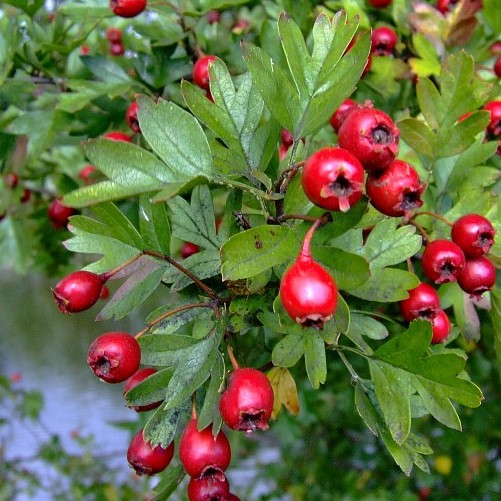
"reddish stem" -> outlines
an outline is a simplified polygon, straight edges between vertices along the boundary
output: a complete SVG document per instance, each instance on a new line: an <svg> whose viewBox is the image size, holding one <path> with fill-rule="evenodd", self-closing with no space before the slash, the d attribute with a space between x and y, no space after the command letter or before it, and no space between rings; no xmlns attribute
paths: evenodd
<svg viewBox="0 0 501 501"><path fill-rule="evenodd" d="M226 344L228 355L232 364L234 370L235 370L239 369L239 365L237 361L236 360L234 353L230 345L228 343Z"/></svg>
<svg viewBox="0 0 501 501"><path fill-rule="evenodd" d="M428 211L419 211L413 215L412 220L421 215L428 215L437 219L452 227L454 225L451 221L444 217L434 212Z"/></svg>

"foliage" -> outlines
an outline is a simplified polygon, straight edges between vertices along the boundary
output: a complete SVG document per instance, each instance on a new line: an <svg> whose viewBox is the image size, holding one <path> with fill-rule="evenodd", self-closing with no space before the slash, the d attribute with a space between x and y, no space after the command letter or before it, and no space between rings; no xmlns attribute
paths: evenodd
<svg viewBox="0 0 501 501"><path fill-rule="evenodd" d="M455 326L445 344L431 345L431 323L423 319L406 324L397 306L424 279L419 259L426 240L450 237L447 222L472 211L489 218L499 233L499 141L484 139L489 116L482 105L501 96L500 81L485 69L494 61L487 48L500 32L494 2L461 2L445 17L430 4L396 0L384 11L349 1L201 1L151 2L146 13L132 19L115 19L106 4L89 0L70 0L53 10L41 3L11 1L0 10L0 194L0 263L24 274L35 268L58 275L76 266L69 251L87 256L84 268L121 282L96 319L122 319L153 294L163 295L166 305L148 315L138 336L143 364L157 368L159 372L125 395L128 406L165 401L148 419L144 431L153 444L168 445L189 419L191 396L195 394L201 427L222 425L216 406L231 365L226 344L241 364L266 370L276 393L274 424L291 466L312 436L321 437L307 449L308 461L274 473L279 496L286 490L295 499L331 499L333 469L341 478L336 499L392 499L389 490L395 488L401 499L414 499L409 491L433 483L419 472L430 472L433 449L455 458L459 430L472 423L498 395L493 379L501 358L501 298L496 288L477 302L453 283L439 286L440 301ZM427 186L420 212L399 219L378 214L365 197L348 211L328 214L307 199L300 186L300 167L313 151L338 142L328 120L347 96L361 102L368 99L394 119L401 133L399 158L412 163ZM321 330L301 326L287 315L280 302L279 287L284 270L297 258L306 231L319 217L328 222L314 234L312 256L328 268L340 289L337 311ZM490 449L475 442L465 453L467 466L453 466L460 488L443 481L441 490L468 499ZM371 56L370 26L393 25L400 38L393 56ZM79 211L64 230L55 231L47 217L47 206L56 197ZM135 99L140 130L131 142L106 140L104 133L118 129L128 132L124 113ZM218 56L209 68L209 94L190 82L194 61L204 53ZM122 29L126 54L111 56L105 32L110 26ZM155 499L166 499L179 481L179 469L171 468L160 481ZM294 143L283 156L278 152L281 129L289 129ZM181 261L182 242L197 244L199 251ZM498 241L488 254L498 268L501 262L501 246ZM90 180L78 177L89 162L97 169ZM207 15L211 9L222 10L220 22L209 24ZM482 455L481 467L470 467L471 450ZM6 181L8 173L19 175L20 183L12 188ZM392 469L390 456L409 479ZM243 28L234 23L238 18L250 22Z"/></svg>

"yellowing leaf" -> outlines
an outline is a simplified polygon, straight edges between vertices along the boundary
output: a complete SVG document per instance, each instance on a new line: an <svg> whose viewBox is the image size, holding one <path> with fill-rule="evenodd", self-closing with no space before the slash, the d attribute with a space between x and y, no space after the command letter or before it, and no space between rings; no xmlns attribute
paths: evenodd
<svg viewBox="0 0 501 501"><path fill-rule="evenodd" d="M280 413L282 405L293 415L297 415L300 410L296 384L292 376L287 368L279 367L275 367L266 374L272 385L274 393L274 406L272 414L272 419L277 419L279 413Z"/></svg>

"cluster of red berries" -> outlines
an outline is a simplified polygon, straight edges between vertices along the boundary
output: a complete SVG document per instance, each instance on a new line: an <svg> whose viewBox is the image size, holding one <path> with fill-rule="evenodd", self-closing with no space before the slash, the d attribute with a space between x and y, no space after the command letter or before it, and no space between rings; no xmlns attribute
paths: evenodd
<svg viewBox="0 0 501 501"><path fill-rule="evenodd" d="M191 501L234 501L239 499L229 492L229 483L224 474L231 461L231 448L225 433L221 430L214 437L211 426L199 431L195 409L191 418L181 434L179 445L179 459L190 479L188 486L188 496ZM271 384L265 374L254 368L239 368L231 350L229 350L234 369L228 378L228 385L220 397L219 409L222 420L231 429L250 433L257 429L266 430L273 410L274 394ZM87 362L97 377L108 383L124 383L124 395L146 379L158 372L152 368L141 368L141 350L137 338L125 332L107 332L96 338L91 344L88 351ZM83 270L70 274L57 283L53 290L53 296L62 313L77 313L91 308L103 294L107 280L112 276L113 272L98 274ZM139 475L152 475L166 469L174 457L174 442L165 447L160 445L152 446L144 437L144 430L140 430L134 436L128 448L127 457L129 463ZM158 401L132 407L138 412L150 411L163 403Z"/></svg>
<svg viewBox="0 0 501 501"><path fill-rule="evenodd" d="M106 37L110 44L109 51L114 56L124 55L125 49L122 38L122 33L120 29L115 27L109 27L106 31Z"/></svg>

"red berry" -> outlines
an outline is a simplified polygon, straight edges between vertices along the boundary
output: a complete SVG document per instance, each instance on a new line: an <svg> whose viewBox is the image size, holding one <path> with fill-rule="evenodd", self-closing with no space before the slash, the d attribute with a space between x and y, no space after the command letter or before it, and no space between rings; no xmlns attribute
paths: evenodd
<svg viewBox="0 0 501 501"><path fill-rule="evenodd" d="M417 501L427 501L428 497L431 495L432 491L433 490L429 487L421 487L419 490L419 500Z"/></svg>
<svg viewBox="0 0 501 501"><path fill-rule="evenodd" d="M432 344L444 342L449 335L451 330L451 324L449 319L447 315L443 310L439 310L433 319L431 319L432 327Z"/></svg>
<svg viewBox="0 0 501 501"><path fill-rule="evenodd" d="M103 276L87 271L83 270L71 273L58 282L53 290L53 296L60 310L64 313L74 313L86 310L93 306L99 298L106 280Z"/></svg>
<svg viewBox="0 0 501 501"><path fill-rule="evenodd" d="M293 143L293 137L291 133L288 129L282 129L281 132L281 144L287 148L288 149Z"/></svg>
<svg viewBox="0 0 501 501"><path fill-rule="evenodd" d="M92 165L85 165L81 170L79 174L79 176L86 184L90 184L92 182L92 178L96 170L94 166Z"/></svg>
<svg viewBox="0 0 501 501"><path fill-rule="evenodd" d="M219 11L215 10L209 10L211 11L207 12L207 20L209 24L214 24L219 22L221 17Z"/></svg>
<svg viewBox="0 0 501 501"><path fill-rule="evenodd" d="M437 0L436 3L436 9L440 12L445 15L452 10L452 9L457 2L459 0Z"/></svg>
<svg viewBox="0 0 501 501"><path fill-rule="evenodd" d="M494 56L501 54L501 40L497 40L489 47L490 53Z"/></svg>
<svg viewBox="0 0 501 501"><path fill-rule="evenodd" d="M179 444L179 458L187 474L195 478L214 476L219 479L225 478L222 472L226 470L230 463L231 459L231 450L229 442L226 436L222 430L214 438L211 425L200 432L197 428L197 419L193 418L187 424L181 436Z"/></svg>
<svg viewBox="0 0 501 501"><path fill-rule="evenodd" d="M193 69L193 80L195 84L204 89L209 91L209 80L210 76L208 67L210 62L214 61L216 58L216 56L210 55L199 58L195 63Z"/></svg>
<svg viewBox="0 0 501 501"><path fill-rule="evenodd" d="M125 18L129 18L134 17L138 15L145 10L147 4L147 0L110 0L110 7L114 14Z"/></svg>
<svg viewBox="0 0 501 501"><path fill-rule="evenodd" d="M246 19L237 19L233 26L232 31L233 33L238 34L242 34L243 32L249 28L250 24L248 20Z"/></svg>
<svg viewBox="0 0 501 501"><path fill-rule="evenodd" d="M122 32L119 28L113 27L108 27L106 31L106 38L112 43L117 43L121 42L122 38Z"/></svg>
<svg viewBox="0 0 501 501"><path fill-rule="evenodd" d="M197 245L191 242L185 242L182 247L180 252L183 259L185 259L194 254L198 253L200 249Z"/></svg>
<svg viewBox="0 0 501 501"><path fill-rule="evenodd" d="M286 156L289 148L285 146L282 144L280 144L279 147L279 158L281 162Z"/></svg>
<svg viewBox="0 0 501 501"><path fill-rule="evenodd" d="M76 209L63 205L59 199L54 199L49 206L48 211L48 216L54 228L59 229L65 228L69 222L69 218L77 213Z"/></svg>
<svg viewBox="0 0 501 501"><path fill-rule="evenodd" d="M145 440L143 430L139 430L134 436L127 450L127 460L132 468L135 470L138 475L152 475L163 471L171 463L174 453L174 442L170 443L165 449L159 445L152 447L150 443Z"/></svg>
<svg viewBox="0 0 501 501"><path fill-rule="evenodd" d="M429 279L437 284L456 281L458 275L464 269L465 263L465 257L463 252L458 245L451 241L443 239L437 239L427 244L422 256L422 266L423 272Z"/></svg>
<svg viewBox="0 0 501 501"><path fill-rule="evenodd" d="M128 108L126 112L125 118L128 125L134 132L139 133L141 132L138 119L138 106L137 102L132 102Z"/></svg>
<svg viewBox="0 0 501 501"><path fill-rule="evenodd" d="M111 43L110 46L110 51L111 55L116 56L120 56L124 54L125 50L125 48L121 41L117 43Z"/></svg>
<svg viewBox="0 0 501 501"><path fill-rule="evenodd" d="M458 275L457 279L458 283L462 290L470 294L470 297L480 298L484 292L490 291L495 284L496 280L496 270L494 265L489 259L484 256L480 256L480 257L467 259L463 271Z"/></svg>
<svg viewBox="0 0 501 501"><path fill-rule="evenodd" d="M90 50L89 46L87 45L82 45L80 48L80 54L83 56L87 56L89 54Z"/></svg>
<svg viewBox="0 0 501 501"><path fill-rule="evenodd" d="M305 194L312 202L321 207L329 210L346 212L359 201L363 194L364 171L362 165L353 154L342 148L329 147L321 149L310 156L303 167L302 176L302 184Z"/></svg>
<svg viewBox="0 0 501 501"><path fill-rule="evenodd" d="M483 109L489 111L490 115L490 121L486 129L487 134L492 138L497 138L501 136L501 100L494 100L496 101L491 101L484 105Z"/></svg>
<svg viewBox="0 0 501 501"><path fill-rule="evenodd" d="M268 423L273 409L274 397L273 389L269 380L264 373L256 369L250 368L238 368L229 377L229 383L227 388L220 397L219 408L221 416L224 422L232 429L249 433L257 429L265 430L269 428Z"/></svg>
<svg viewBox="0 0 501 501"><path fill-rule="evenodd" d="M10 172L6 174L4 178L4 182L5 186L11 189L15 189L19 183L19 179L18 175L12 172Z"/></svg>
<svg viewBox="0 0 501 501"><path fill-rule="evenodd" d="M301 252L295 262L287 269L282 278L280 286L280 296L283 307L292 319L306 327L314 327L322 329L324 323L330 319L336 310L337 304L337 287L329 272L312 258L310 250L310 243L315 227L314 225L306 235Z"/></svg>
<svg viewBox="0 0 501 501"><path fill-rule="evenodd" d="M498 56L494 63L494 64L493 68L494 72L498 78L501 78L501 55L499 56Z"/></svg>
<svg viewBox="0 0 501 501"><path fill-rule="evenodd" d="M352 99L345 99L341 105L337 109L333 114L330 119L330 123L336 133L338 132L341 124L345 117L347 111L358 104Z"/></svg>
<svg viewBox="0 0 501 501"><path fill-rule="evenodd" d="M372 43L371 46L371 52L377 55L383 55L381 56L391 55L398 41L397 35L394 30L389 27L383 26L376 28L372 31L371 38Z"/></svg>
<svg viewBox="0 0 501 501"><path fill-rule="evenodd" d="M230 493L228 500L229 501L241 501L239 497L238 497L234 494Z"/></svg>
<svg viewBox="0 0 501 501"><path fill-rule="evenodd" d="M26 188L23 191L23 193L20 200L22 204L23 203L26 203L31 199L32 191Z"/></svg>
<svg viewBox="0 0 501 501"><path fill-rule="evenodd" d="M495 230L488 219L478 214L468 214L457 219L451 228L451 238L462 250L467 258L478 257L488 252L494 243Z"/></svg>
<svg viewBox="0 0 501 501"><path fill-rule="evenodd" d="M128 392L151 375L157 372L157 370L152 368L142 368L137 371L130 377L126 380L124 387L124 394ZM151 410L157 408L163 401L153 402L154 403L138 406L131 407L137 412L142 412Z"/></svg>
<svg viewBox="0 0 501 501"><path fill-rule="evenodd" d="M225 476L221 473L220 478L212 476L204 477L199 479L191 478L188 484L188 497L189 501L229 501L229 483Z"/></svg>
<svg viewBox="0 0 501 501"><path fill-rule="evenodd" d="M139 368L141 356L141 351L136 339L131 335L124 332L108 332L95 339L89 348L87 362L97 377L106 382L111 383L119 383L124 381L133 375Z"/></svg>
<svg viewBox="0 0 501 501"><path fill-rule="evenodd" d="M423 318L430 319L434 318L440 309L440 301L436 290L429 284L423 282L415 288L408 291L410 297L399 302L400 311L405 320L409 322L417 318Z"/></svg>
<svg viewBox="0 0 501 501"><path fill-rule="evenodd" d="M107 139L115 141L119 141L132 142L132 136L130 136L124 133L117 131L111 131L113 132L106 133L103 137Z"/></svg>
<svg viewBox="0 0 501 501"><path fill-rule="evenodd" d="M372 7L380 9L389 6L392 2L392 0L368 0L368 2Z"/></svg>
<svg viewBox="0 0 501 501"><path fill-rule="evenodd" d="M393 160L387 168L381 172L370 172L366 181L366 193L369 198L372 205L380 212L391 217L407 216L411 211L422 206L423 202L420 198L425 188L425 184L421 182L417 173L413 167L407 162L400 160Z"/></svg>
<svg viewBox="0 0 501 501"><path fill-rule="evenodd" d="M394 160L398 152L399 131L389 116L382 111L372 107L372 102L352 108L347 114L339 129L338 138L339 146L350 151L361 163L367 171L384 170Z"/></svg>

